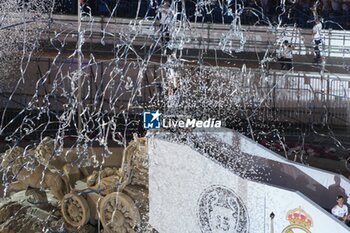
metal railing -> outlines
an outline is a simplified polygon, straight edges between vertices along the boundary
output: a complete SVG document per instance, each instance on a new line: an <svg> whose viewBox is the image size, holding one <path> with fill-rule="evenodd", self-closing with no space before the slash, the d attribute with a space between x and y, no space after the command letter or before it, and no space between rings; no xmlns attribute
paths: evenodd
<svg viewBox="0 0 350 233"><path fill-rule="evenodd" d="M323 123L328 123L338 125L350 125L350 77L328 74L323 77L317 73L309 73L293 72L287 73L276 70L270 70L268 74L264 74L258 69L249 71L251 75L239 75L243 70L233 68L223 67L215 67L224 71L223 74L227 80L232 79L239 79L246 96L250 97L245 99L251 107L264 109L266 115L273 116L279 115L278 121L294 121L306 123L314 122ZM152 74L150 78L144 77L145 84L142 88L142 95L138 101L145 103L155 95L155 87L150 84L159 81L159 73L160 64L149 64L146 74ZM35 86L27 86L24 93L23 91L14 94L9 106L12 108L20 109L27 105L35 92ZM96 63L93 70L88 67L83 67L86 74L99 80L103 83L107 83L109 79L107 70L103 73L99 72L107 68L112 70L114 68L109 66L109 61ZM54 102L51 106L57 108L52 111L62 111L61 105L66 102L65 98L55 95L49 99ZM32 77L37 77L39 63L47 63L45 59L38 59L33 65L32 69L28 69L31 73L25 74L35 82ZM8 105L10 93L1 93L0 98L1 109ZM95 82L89 82L90 87L83 87L91 91L90 95L92 99L96 90ZM117 102L123 104L129 102L127 94ZM51 77L55 76L58 71L52 70ZM44 98L44 93L39 93L38 99ZM74 66L74 61L66 64L68 66ZM90 98L88 98L86 104L91 103ZM109 101L107 95L106 99L100 101ZM161 96L166 93L157 93ZM133 73L127 74L132 77ZM41 72L47 72L42 69Z"/></svg>
<svg viewBox="0 0 350 233"><path fill-rule="evenodd" d="M284 27L280 28L263 26L243 26L239 28L234 28L230 25L224 24L190 23L184 25L179 23L173 26L176 33L173 33L171 38L174 48L181 45L181 48L213 50L230 50L234 52L235 48L230 48L230 44L238 46L241 42L241 37L244 38L243 48L245 52L264 52L268 49L271 51L278 49L283 39L287 39L294 44L293 54L298 55L313 54L313 42L311 29L304 29L292 27ZM150 45L156 42L160 43L160 29L154 20L141 19L143 20L95 17L93 22L86 18L82 20L82 26L85 30L85 43L96 44L101 44L102 37L105 45L114 45L121 35L127 34L129 38L134 38L128 42L123 39L124 43L130 43L134 45ZM323 31L323 44L322 48L324 56L346 58L350 57L350 32L329 29ZM77 20L75 16L59 15L53 15L50 29L46 33L42 35L42 40L55 38L71 42L76 43L78 37L67 37L67 34L76 34L77 26ZM237 30L240 34L236 34Z"/></svg>
<svg viewBox="0 0 350 233"><path fill-rule="evenodd" d="M273 72L271 75L262 79L258 75L259 83L255 88L257 91L257 95L252 97L252 101L259 102L266 110L268 115L273 116L277 121L284 122L296 122L308 124L312 123L317 124L346 125L350 126L350 80L332 76L328 76L325 78L302 73L293 73L286 75L280 72ZM246 86L247 89L252 89L252 86ZM250 83L255 82L250 79ZM263 100L263 106L261 103Z"/></svg>

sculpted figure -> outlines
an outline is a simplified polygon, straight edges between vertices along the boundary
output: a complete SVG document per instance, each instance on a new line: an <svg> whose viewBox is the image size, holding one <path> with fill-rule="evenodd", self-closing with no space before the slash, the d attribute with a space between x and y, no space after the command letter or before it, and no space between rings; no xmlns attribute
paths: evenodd
<svg viewBox="0 0 350 233"><path fill-rule="evenodd" d="M86 181L80 180L70 193L66 194L61 202L61 213L67 224L78 229L86 225L89 221L96 223L100 221L106 233L135 232L140 232L137 230L147 226L148 218L147 214L148 210L148 167L147 142L145 138L139 138L134 134L134 141L130 142L128 146L124 151L122 164L121 168L111 167L106 167L99 171L95 171L90 175L86 177Z"/></svg>
<svg viewBox="0 0 350 233"><path fill-rule="evenodd" d="M123 180L128 184L140 185L141 186L148 187L148 160L146 140L145 138L138 138L136 134L134 134L134 139L125 150L123 159L122 170L125 171L123 175Z"/></svg>
<svg viewBox="0 0 350 233"><path fill-rule="evenodd" d="M59 174L53 172L43 165L37 162L33 154L33 150L25 150L19 147L15 147L6 151L3 155L1 166L6 173L7 171L7 175L12 175L16 181L11 182L9 186L9 191L18 191L27 189L28 187L33 188L39 188L50 189L55 198L60 201L68 190L67 186L64 181Z"/></svg>
<svg viewBox="0 0 350 233"><path fill-rule="evenodd" d="M66 179L70 186L74 187L76 181L84 178L89 175L89 174L85 167L79 167L74 164L71 160L77 160L76 157L67 158L66 154L63 157L61 153L58 157L54 155L55 149L55 140L49 137L42 138L42 140L36 148L35 147L34 156L39 164L43 165L53 171L63 172L65 175L64 179Z"/></svg>

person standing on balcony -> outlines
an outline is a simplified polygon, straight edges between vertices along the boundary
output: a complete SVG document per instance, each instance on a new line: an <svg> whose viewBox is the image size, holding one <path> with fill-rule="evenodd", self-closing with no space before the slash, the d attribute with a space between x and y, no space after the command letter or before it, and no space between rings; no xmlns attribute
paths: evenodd
<svg viewBox="0 0 350 233"><path fill-rule="evenodd" d="M349 23L350 6L350 0L343 0L342 3L342 17L341 21L342 23L342 27L343 27L347 29L348 29Z"/></svg>
<svg viewBox="0 0 350 233"><path fill-rule="evenodd" d="M331 0L332 12L334 14L332 14L334 18L340 16L341 14L341 2L343 1L339 0Z"/></svg>
<svg viewBox="0 0 350 233"><path fill-rule="evenodd" d="M170 39L169 30L169 25L172 19L171 11L170 8L170 4L169 0L164 0L163 3L163 4L160 10L160 28L162 44L168 43Z"/></svg>
<svg viewBox="0 0 350 233"><path fill-rule="evenodd" d="M322 41L322 35L321 33L322 29L322 25L321 21L319 17L316 17L315 20L315 25L314 25L312 30L314 45L314 49L315 55L314 62L319 62L321 57L321 52L319 46L321 45Z"/></svg>
<svg viewBox="0 0 350 233"><path fill-rule="evenodd" d="M279 60L281 65L281 69L284 70L290 70L293 66L292 67L293 57L292 50L292 46L289 42L288 40L284 40L284 41L281 47L280 52L280 56Z"/></svg>
<svg viewBox="0 0 350 233"><path fill-rule="evenodd" d="M331 5L330 0L321 0L322 4L322 15L325 19L325 17L329 17L330 12L331 8Z"/></svg>

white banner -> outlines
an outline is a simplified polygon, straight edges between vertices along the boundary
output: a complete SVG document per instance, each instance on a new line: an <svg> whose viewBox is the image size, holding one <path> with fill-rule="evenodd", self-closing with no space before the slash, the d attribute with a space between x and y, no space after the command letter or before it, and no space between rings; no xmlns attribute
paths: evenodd
<svg viewBox="0 0 350 233"><path fill-rule="evenodd" d="M240 134L229 129L222 128L221 130L217 130L212 132L207 132L212 136L221 141L235 147L239 147L241 153L248 155L266 159L264 160L255 159L255 161L266 165L266 167L271 168L269 176L264 182L299 191L318 204L329 211L336 204L335 202L336 196L340 195L344 196L346 202L350 205L350 183L348 179L338 174L307 166L289 160L270 150L250 139ZM205 134L203 129L198 134Z"/></svg>
<svg viewBox="0 0 350 233"><path fill-rule="evenodd" d="M338 233L349 232L346 226L298 192L290 191L243 179L217 162L197 152L190 147L160 140L152 137L149 141L149 171L150 224L161 233L205 233L209 232L264 233L310 232L325 233L334 232ZM271 213L275 215L272 223L270 217Z"/></svg>

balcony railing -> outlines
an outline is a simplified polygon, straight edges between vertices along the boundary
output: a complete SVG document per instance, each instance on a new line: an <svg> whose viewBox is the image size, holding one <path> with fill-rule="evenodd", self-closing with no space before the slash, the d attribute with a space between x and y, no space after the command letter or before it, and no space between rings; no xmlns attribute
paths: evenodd
<svg viewBox="0 0 350 233"><path fill-rule="evenodd" d="M294 46L293 54L303 56L309 54L313 54L313 42L311 29L304 29L293 27L284 27L280 28L264 26L249 26L235 27L234 25L222 24L192 23L184 24L179 22L172 26L172 30L170 47L184 49L222 50L229 53L242 51L247 52L266 52L267 49L272 53L278 50L283 40L288 39ZM142 20L114 18L94 17L93 21L88 17L84 17L82 27L85 32L85 43L95 44L114 45L116 42L144 46L150 46L151 44L160 43L160 28L154 20L142 19ZM350 58L350 32L328 29L322 31L323 39L322 54L327 57ZM77 39L76 35L77 31L77 20L75 16L59 15L53 15L50 29L47 33L42 35L43 39L53 40L58 39L64 40L68 42L76 43ZM71 34L72 36L66 37Z"/></svg>

